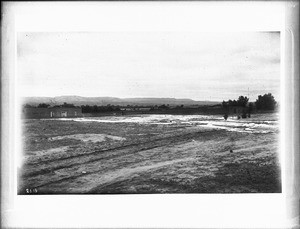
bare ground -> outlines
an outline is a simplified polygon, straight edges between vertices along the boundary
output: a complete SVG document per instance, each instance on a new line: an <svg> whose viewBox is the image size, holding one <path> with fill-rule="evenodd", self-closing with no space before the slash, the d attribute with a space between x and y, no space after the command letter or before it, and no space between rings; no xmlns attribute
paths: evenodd
<svg viewBox="0 0 300 229"><path fill-rule="evenodd" d="M24 125L24 146L23 165L20 169L18 190L19 194L26 194L26 189L36 188L38 194L84 194L157 193L265 193L281 192L280 173L277 155L278 145L278 132L270 133L254 133L232 132L221 129L213 129L188 124L176 125L161 125L157 124L145 125L138 123L104 123L49 120L25 120Z"/></svg>

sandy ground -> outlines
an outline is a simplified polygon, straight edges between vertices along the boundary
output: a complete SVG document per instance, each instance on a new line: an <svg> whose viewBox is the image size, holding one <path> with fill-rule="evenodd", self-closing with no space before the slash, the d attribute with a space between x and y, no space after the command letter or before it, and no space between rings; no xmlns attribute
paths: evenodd
<svg viewBox="0 0 300 229"><path fill-rule="evenodd" d="M19 171L19 179L18 186L19 194L26 194L26 189L36 189L38 194L81 194L88 193L101 194L140 193L248 193L257 192L264 193L281 192L280 177L280 167L278 161L278 126L273 124L277 121L277 116L271 115L258 115L246 120L230 120L226 122L211 117L201 118L196 117L160 116L110 118L78 120L65 119L61 120L24 120L23 127L24 145L23 164Z"/></svg>

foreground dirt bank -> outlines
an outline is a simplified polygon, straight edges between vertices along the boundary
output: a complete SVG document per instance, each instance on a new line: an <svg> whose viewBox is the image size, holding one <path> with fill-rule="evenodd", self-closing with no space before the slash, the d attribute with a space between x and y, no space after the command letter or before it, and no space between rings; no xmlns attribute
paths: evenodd
<svg viewBox="0 0 300 229"><path fill-rule="evenodd" d="M212 128L206 125L193 125L185 122L168 124L144 124L132 122L124 123L86 122L79 122L68 120L25 120L24 125L24 147L23 164L20 169L18 190L19 194L26 194L28 188L37 190L36 194L71 194L96 193L108 194L131 193L242 193L257 192L264 193L281 192L279 163L278 162L278 131L257 133L230 131L223 129Z"/></svg>

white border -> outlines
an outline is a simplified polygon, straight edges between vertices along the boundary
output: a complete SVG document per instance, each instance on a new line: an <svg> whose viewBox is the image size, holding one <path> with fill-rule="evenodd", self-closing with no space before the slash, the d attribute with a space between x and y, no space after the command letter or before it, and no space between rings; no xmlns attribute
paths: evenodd
<svg viewBox="0 0 300 229"><path fill-rule="evenodd" d="M18 115L19 99L18 101L15 80L16 72L14 67L16 55L15 42L17 32L26 31L194 31L281 31L281 39L285 29L285 3L281 2L87 2L25 3L11 3L4 3L4 31L8 40L2 40L2 44L4 56L11 60L5 64L3 87L4 85L2 106L9 107L8 114L2 118L2 127L9 132L6 138L2 136L2 167L3 171L2 184L2 209L4 226L32 228L77 227L138 227L199 228L203 227L218 228L234 227L261 228L284 228L292 226L287 214L286 197L286 182L282 194L234 194L150 195L102 196L98 195L84 196L67 195L61 196L16 196L16 174L13 156L15 152L21 149L19 136L20 132ZM284 85L281 101L282 107L281 116L285 121L285 112L286 90ZM285 172L285 145L283 145L281 158L283 167ZM287 130L283 129L281 139L287 140ZM284 66L281 67L282 79L285 83ZM281 128L285 128L286 124L283 120ZM284 52L287 48L282 46Z"/></svg>

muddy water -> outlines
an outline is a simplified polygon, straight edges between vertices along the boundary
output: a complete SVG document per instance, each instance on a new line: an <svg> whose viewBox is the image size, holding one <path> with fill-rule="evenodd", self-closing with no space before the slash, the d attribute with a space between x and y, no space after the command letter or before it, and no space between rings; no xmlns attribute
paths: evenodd
<svg viewBox="0 0 300 229"><path fill-rule="evenodd" d="M149 115L127 116L117 116L85 118L63 119L57 119L63 121L70 120L78 122L87 122L110 123L137 123L143 125L191 125L210 128L219 129L223 129L229 131L245 132L254 133L269 133L277 131L279 123L278 122L278 114L257 115L253 114L251 118L243 119L237 119L237 117L232 116L225 120L221 116L211 115Z"/></svg>

